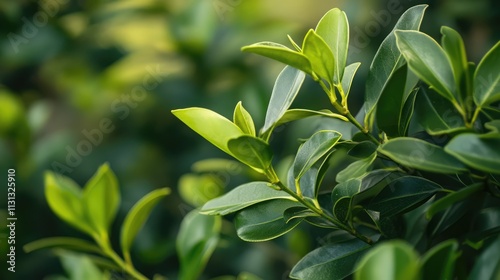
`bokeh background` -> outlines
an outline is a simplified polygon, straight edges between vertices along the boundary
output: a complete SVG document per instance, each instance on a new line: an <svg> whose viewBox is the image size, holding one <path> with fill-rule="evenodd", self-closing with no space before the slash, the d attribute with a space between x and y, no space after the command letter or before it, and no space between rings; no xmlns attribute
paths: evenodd
<svg viewBox="0 0 500 280"><path fill-rule="evenodd" d="M273 82L283 65L255 55L239 52L242 46L260 41L273 41L288 45L287 33L300 42L308 29L312 28L329 8L339 7L347 12L351 30L351 48L349 62L361 61L362 65L354 82L351 109L361 107L366 73L377 48L404 10L416 4L430 3L421 29L439 40L439 27L444 24L459 30L464 37L469 59L475 62L500 38L500 2L495 0L443 0L439 1L389 0L312 1L308 0L131 0L117 1L95 0L0 0L0 226L0 279L51 279L66 274L57 257L48 250L25 254L21 245L41 238L55 236L86 237L57 219L51 212L44 198L43 172L47 170L63 173L83 186L102 163L109 162L120 182L122 197L121 209L113 228L114 245L117 245L119 226L129 208L143 195L154 189L167 186L174 191L156 209L134 245L133 258L139 270L150 277L157 273L176 280L179 265L175 250L175 239L184 215L204 201L249 180L254 175L228 161L202 161L211 158L228 159L225 155L186 127L171 114L172 109L197 106L211 109L229 118L238 100L251 113L258 127L262 125ZM202 279L248 271L264 279L284 279L295 262L305 253L320 245L326 233L314 231L305 226L272 242L249 244L238 239L230 222L224 222L220 246L209 262ZM6 210L7 172L9 168L16 168L16 232L16 274L8 272L6 265ZM312 129L299 121L278 130L272 141L278 158L284 159L298 147L297 137ZM309 78L293 107L325 108L328 100Z"/></svg>

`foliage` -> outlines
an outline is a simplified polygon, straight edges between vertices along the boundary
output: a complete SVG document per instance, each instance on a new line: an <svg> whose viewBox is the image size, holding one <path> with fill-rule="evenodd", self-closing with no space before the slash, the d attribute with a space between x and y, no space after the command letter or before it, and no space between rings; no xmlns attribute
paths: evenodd
<svg viewBox="0 0 500 280"><path fill-rule="evenodd" d="M255 53L287 64L276 80L268 106L263 127L257 132L252 117L240 102L236 106L232 121L213 111L201 108L174 109L173 114L193 130L220 149L259 174L256 180L239 186L205 203L199 213L210 215L227 215L233 213L237 236L246 241L258 242L276 238L305 223L332 231L347 233L350 237L339 238L310 252L297 263L289 275L294 279L343 279L354 273L355 279L485 279L499 279L500 255L497 250L500 231L500 154L499 111L500 91L500 42L496 43L476 66L467 59L463 41L459 33L448 27L443 27L441 44L419 30L427 5L418 5L407 10L381 45L372 62L366 83L364 107L355 117L350 109L348 97L359 63L346 64L349 42L349 26L345 12L336 8L327 12L314 29L308 31L301 45L289 37L292 48L272 42L262 42L243 47L242 51ZM325 125L303 140L292 161L277 158L272 149L272 137L277 127L292 121L314 118L339 120L332 126ZM319 84L327 96L331 107L324 110L290 109L307 75ZM201 253L204 257L210 249L206 239ZM338 161L336 155L342 150L349 152ZM288 172L277 172L283 165ZM336 182L330 181L332 171Z"/></svg>

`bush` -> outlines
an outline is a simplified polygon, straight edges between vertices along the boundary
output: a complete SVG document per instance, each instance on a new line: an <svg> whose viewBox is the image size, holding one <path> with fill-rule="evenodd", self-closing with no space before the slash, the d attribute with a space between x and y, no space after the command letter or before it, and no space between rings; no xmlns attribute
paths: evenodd
<svg viewBox="0 0 500 280"><path fill-rule="evenodd" d="M372 62L366 82L365 101L361 110L354 116L349 107L349 91L360 62L346 65L349 42L349 26L345 13L338 9L329 10L314 29L309 30L300 46L289 37L293 49L269 41L243 47L243 51L259 54L287 64L276 80L268 106L263 127L257 132L252 117L240 102L235 106L233 121L205 108L174 109L173 114L202 137L250 169L255 180L243 184L222 195L191 186L200 182L195 179L181 185L181 192L195 204L203 205L186 216L179 232L177 247L180 263L180 279L197 279L217 245L222 215L232 214L237 234L244 241L261 242L282 236L301 224L327 229L332 234L327 243L304 256L289 273L292 279L433 279L498 279L500 275L500 170L500 41L491 48L477 65L468 61L461 35L449 27L441 27L441 44L419 30L426 6L418 5L407 10L381 45ZM146 197L130 211L142 219L126 218L121 235L123 259L114 252L107 241L109 224L114 218L113 206L120 202L118 190L99 190L95 179L109 170L104 166L80 194L68 178L55 180L56 175L47 175L46 192L48 203L60 218L93 237L97 245L88 245L113 263L106 270L121 269L133 277L143 279L133 267L128 249L136 232L145 220L152 205L143 201L155 201L168 192ZM312 123L319 118L322 125L303 140L292 160L276 157L271 146L274 130L281 125L303 119ZM330 101L326 109L290 108L307 75L321 86ZM81 241L60 239L50 243L41 241L27 246L29 250L55 245L69 247ZM82 206L72 212L60 208L61 202L69 198ZM92 210L84 204L90 196L101 197L102 205ZM238 279L253 279L251 275L241 275ZM217 170L216 160L207 169Z"/></svg>

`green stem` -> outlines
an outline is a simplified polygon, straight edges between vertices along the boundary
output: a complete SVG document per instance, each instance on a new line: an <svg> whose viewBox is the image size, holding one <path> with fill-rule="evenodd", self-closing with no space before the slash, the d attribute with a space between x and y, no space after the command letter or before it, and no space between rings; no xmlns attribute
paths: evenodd
<svg viewBox="0 0 500 280"><path fill-rule="evenodd" d="M309 209L320 216L333 224L340 229L344 230L348 232L352 235L368 244L372 244L374 242L370 238L363 235L358 232L353 228L350 228L340 222L327 214L322 209L291 190L284 185L280 180L275 181L271 183L273 183L281 190L285 192L294 198ZM271 166L269 173L274 175L275 173ZM273 178L277 178L277 176L273 176Z"/></svg>
<svg viewBox="0 0 500 280"><path fill-rule="evenodd" d="M468 125L472 127L476 121L477 117L478 117L481 110L481 107L477 107L475 110L470 123L470 124Z"/></svg>
<svg viewBox="0 0 500 280"><path fill-rule="evenodd" d="M143 275L134 268L131 262L127 263L123 260L120 257L112 248L109 242L109 240L106 235L106 237L94 237L94 238L103 251L105 255L115 262L118 266L135 279L140 280L148 280L148 278L147 277Z"/></svg>

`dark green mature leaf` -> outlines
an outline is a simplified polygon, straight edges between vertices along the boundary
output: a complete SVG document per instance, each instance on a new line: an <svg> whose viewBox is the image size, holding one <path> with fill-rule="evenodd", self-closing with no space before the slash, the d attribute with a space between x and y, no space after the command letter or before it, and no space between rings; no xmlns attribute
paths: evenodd
<svg viewBox="0 0 500 280"><path fill-rule="evenodd" d="M283 214L283 219L284 219L286 223L294 219L310 217L318 217L319 215L308 208L303 206L297 206L286 209Z"/></svg>
<svg viewBox="0 0 500 280"><path fill-rule="evenodd" d="M309 168L311 168L316 162L330 151L341 138L341 134L335 131L326 130L322 130L317 132L308 139L299 149L296 156L293 167L293 173L296 180L299 180Z"/></svg>
<svg viewBox="0 0 500 280"><path fill-rule="evenodd" d="M471 229L471 235L477 239L481 240L493 234L500 234L500 207L490 207L481 210L475 218L474 223Z"/></svg>
<svg viewBox="0 0 500 280"><path fill-rule="evenodd" d="M390 78L396 69L400 68L405 62L396 44L396 38L394 34L394 30L418 30L420 26L427 5L418 5L409 9L402 15L389 35L384 40L381 44L372 62L366 84L365 107L365 126L371 127L371 122L372 115L380 97Z"/></svg>
<svg viewBox="0 0 500 280"><path fill-rule="evenodd" d="M342 279L353 273L355 264L370 247L371 246L358 239L354 239L346 242L325 245L309 253L294 266L290 274L290 278L294 279L313 280L321 280Z"/></svg>
<svg viewBox="0 0 500 280"><path fill-rule="evenodd" d="M457 241L453 239L442 242L435 246L430 250L426 252L422 259L422 279L441 279L439 280L453 279L454 273L454 269L455 263L460 254L458 251L459 245Z"/></svg>
<svg viewBox="0 0 500 280"><path fill-rule="evenodd" d="M308 74L312 74L312 70L311 63L307 57L303 54L299 52L291 50L285 46L276 43L268 42L262 42L243 47L242 51L250 52L264 56L281 62L303 71Z"/></svg>
<svg viewBox="0 0 500 280"><path fill-rule="evenodd" d="M391 182L396 179L402 176L400 173L392 172L388 170L376 170L370 172L361 179L361 185L359 189L359 192L354 195L352 199L352 205L358 205L362 202L370 198L374 197L381 191Z"/></svg>
<svg viewBox="0 0 500 280"><path fill-rule="evenodd" d="M357 62L349 65L345 67L341 84L343 90L347 98L350 92L351 86L355 75L361 63Z"/></svg>
<svg viewBox="0 0 500 280"><path fill-rule="evenodd" d="M122 225L121 230L120 240L122 252L126 258L130 258L130 249L136 236L147 220L154 206L158 204L161 199L166 196L170 193L170 189L166 188L162 188L151 192L142 198L131 208L126 217Z"/></svg>
<svg viewBox="0 0 500 280"><path fill-rule="evenodd" d="M482 107L496 101L500 100L500 71L498 71L498 65L500 65L500 40L488 52L482 59L477 68L474 75L474 101L478 107Z"/></svg>
<svg viewBox="0 0 500 280"><path fill-rule="evenodd" d="M214 214L224 215L238 211L247 207L264 201L278 199L284 199L295 200L285 192L274 189L270 183L266 182L253 182L245 184L239 186L222 196L214 199L205 204L200 211L201 214L216 215Z"/></svg>
<svg viewBox="0 0 500 280"><path fill-rule="evenodd" d="M355 178L354 178L338 184L337 184L332 191L331 196L333 203L335 203L340 199L344 197L351 197L356 194L360 192L361 188L361 183L362 183L361 179Z"/></svg>
<svg viewBox="0 0 500 280"><path fill-rule="evenodd" d="M431 172L447 174L452 174L461 172L466 170L465 166L459 161L449 154L448 154L440 147L416 138L401 137L399 138L391 139L379 147L378 151L398 163L408 167Z"/></svg>
<svg viewBox="0 0 500 280"><path fill-rule="evenodd" d="M352 214L351 209L351 201L352 201L351 197L342 197L335 202L333 209L333 213L337 219L343 223L345 223L348 219L350 214L351 215Z"/></svg>
<svg viewBox="0 0 500 280"><path fill-rule="evenodd" d="M82 200L84 211L87 216L89 221L96 233L100 234L102 236L107 235L110 226L114 219L119 208L121 198L117 178L107 163L99 167L96 173L86 184L83 190Z"/></svg>
<svg viewBox="0 0 500 280"><path fill-rule="evenodd" d="M277 199L260 203L247 208L237 213L234 222L237 231L237 235L243 240L251 242L260 242L270 240L278 237L288 232L297 226L302 220L301 218L293 219L288 221L284 219L283 214L289 208L301 206L302 204L294 201L281 199Z"/></svg>
<svg viewBox="0 0 500 280"><path fill-rule="evenodd" d="M390 137L402 136L399 132L402 120L403 108L409 92L405 92L407 84L408 69L406 64L393 72L393 73L389 78L385 87L380 97L376 112L376 116L377 126ZM417 80L415 80L413 86L415 86Z"/></svg>
<svg viewBox="0 0 500 280"><path fill-rule="evenodd" d="M82 193L81 189L74 181L67 177L50 172L45 173L45 195L50 208L60 219L74 227L88 234L92 235L94 232L90 223L87 219L84 212L84 206L82 202Z"/></svg>
<svg viewBox="0 0 500 280"><path fill-rule="evenodd" d="M320 187L323 179L329 167L329 161L330 155L335 151L330 151L330 153L324 156L323 159L318 161L310 167L298 181L303 195L307 197L314 198L318 197ZM293 167L292 165L288 173L287 181L288 185L292 190L296 190L296 182L293 173Z"/></svg>
<svg viewBox="0 0 500 280"><path fill-rule="evenodd" d="M374 153L373 154L363 159L358 160L352 163L345 168L337 174L336 179L337 182L341 183L353 178L357 178L363 176L371 166L374 161L375 161L377 155L378 154Z"/></svg>
<svg viewBox="0 0 500 280"><path fill-rule="evenodd" d="M248 112L243 106L241 101L239 102L238 102L235 108L233 116L233 122L245 133L251 136L256 136L255 126L253 120L251 116Z"/></svg>
<svg viewBox="0 0 500 280"><path fill-rule="evenodd" d="M399 125L399 135L402 136L406 136L408 135L408 131L412 118L414 111L414 109L417 93L419 90L419 88L415 88L409 95L404 103L400 118Z"/></svg>
<svg viewBox="0 0 500 280"><path fill-rule="evenodd" d="M29 243L23 246L23 250L27 253L30 253L37 250L49 248L57 248L73 250L84 252L94 253L101 254L103 253L101 249L93 243L83 239L68 237L51 237L37 240Z"/></svg>
<svg viewBox="0 0 500 280"><path fill-rule="evenodd" d="M302 52L309 60L311 64L313 72L314 72L327 81L331 84L333 81L334 69L335 62L334 57L329 47L326 43L321 37L317 35L315 31L311 29L306 35L304 39L302 48Z"/></svg>
<svg viewBox="0 0 500 280"><path fill-rule="evenodd" d="M448 208L452 205L467 198L473 194L483 189L484 187L483 183L478 183L468 186L457 191L446 195L446 196L434 202L428 209L426 213L427 219L431 219L435 214Z"/></svg>
<svg viewBox="0 0 500 280"><path fill-rule="evenodd" d="M294 100L300 89L305 78L305 73L290 66L286 66L277 77L268 106L266 114L265 123L262 129L262 133L264 133L276 125L277 123L283 116Z"/></svg>
<svg viewBox="0 0 500 280"><path fill-rule="evenodd" d="M446 145L444 150L469 166L482 171L496 174L500 174L500 133L490 133L481 135L470 133L464 133L455 137Z"/></svg>
<svg viewBox="0 0 500 280"><path fill-rule="evenodd" d="M375 197L370 202L366 208L379 212L381 216L386 216L388 217L397 215L413 209L422 204L437 192L442 190L441 186L429 180L418 177L406 176L397 179L393 181L386 187Z"/></svg>
<svg viewBox="0 0 500 280"><path fill-rule="evenodd" d="M405 58L411 70L422 80L447 99L454 102L458 96L452 69L449 60L444 51L434 39L424 33L416 31L407 31L397 30L395 33L397 40L397 44L400 51Z"/></svg>
<svg viewBox="0 0 500 280"><path fill-rule="evenodd" d="M442 46L448 57L451 63L456 84L457 88L460 93L458 96L462 104L467 100L467 88L469 83L467 74L468 70L468 63L466 55L464 43L459 33L453 29L445 26L441 26L442 42ZM461 88L464 83L465 87Z"/></svg>
<svg viewBox="0 0 500 280"><path fill-rule="evenodd" d="M245 134L238 126L222 116L210 110L202 108L193 107L184 109L173 110L172 113L189 127L201 136L220 149L230 155L232 155L227 145L230 139L236 138Z"/></svg>
<svg viewBox="0 0 500 280"><path fill-rule="evenodd" d="M372 142L370 141L364 141L357 144L351 149L349 150L348 155L359 159L363 159L368 157L372 155L377 150L378 146Z"/></svg>
<svg viewBox="0 0 500 280"><path fill-rule="evenodd" d="M259 172L264 173L268 169L271 164L273 154L270 147L266 142L259 138L253 137L248 135L244 135L237 138L229 140L228 144L228 148L232 155L241 162L246 164Z"/></svg>
<svg viewBox="0 0 500 280"><path fill-rule="evenodd" d="M440 95L433 92L429 92L422 88L418 92L415 104L415 111L416 119L421 126L426 130L426 132L432 135L437 135L457 132L466 129L464 121L461 115L459 114L451 103Z"/></svg>
<svg viewBox="0 0 500 280"><path fill-rule="evenodd" d="M395 240L381 244L369 251L362 259L359 263L355 272L354 277L355 280L370 280L374 279L395 280L415 280L419 279L419 259L417 254L413 249L413 248L403 241Z"/></svg>
<svg viewBox="0 0 500 280"><path fill-rule="evenodd" d="M219 238L219 234L221 226L221 217L217 216L213 216L201 215L197 210L193 210L184 217L180 227L176 242L176 247L180 262L180 272L179 279L184 280L193 280L197 279L204 268L207 262L217 245Z"/></svg>
<svg viewBox="0 0 500 280"><path fill-rule="evenodd" d="M333 55L335 62L334 66L332 65L334 70L333 81L336 85L343 81L344 69L346 65L349 42L349 27L346 13L337 8L334 8L325 14L318 23L316 28L316 32L326 43L329 47Z"/></svg>
<svg viewBox="0 0 500 280"><path fill-rule="evenodd" d="M498 252L498 248L500 248L500 235L496 239L485 248L477 260L468 279L500 279L500 255Z"/></svg>

